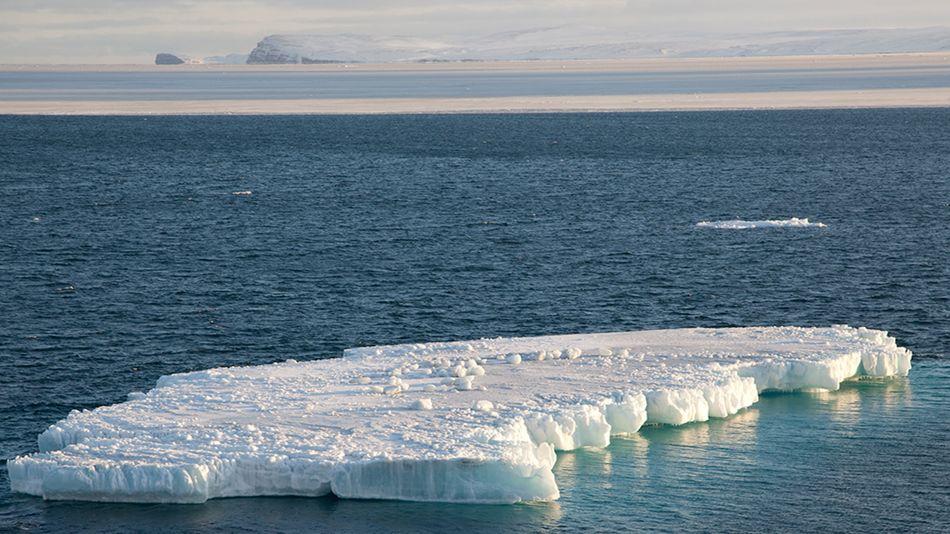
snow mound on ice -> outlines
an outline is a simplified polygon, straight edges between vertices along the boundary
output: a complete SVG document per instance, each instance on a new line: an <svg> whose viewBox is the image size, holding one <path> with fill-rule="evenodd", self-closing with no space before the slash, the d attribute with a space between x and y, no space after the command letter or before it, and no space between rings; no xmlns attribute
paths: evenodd
<svg viewBox="0 0 950 534"><path fill-rule="evenodd" d="M741 229L774 228L778 227L787 228L802 228L809 227L824 228L828 225L820 222L810 222L808 218L793 218L788 219L770 220L756 220L752 221L740 220L708 221L702 221L696 224L697 227L720 229Z"/></svg>
<svg viewBox="0 0 950 534"><path fill-rule="evenodd" d="M839 326L828 328L764 327L728 329L686 329L415 344L351 349L337 359L217 369L162 377L153 391L131 395L126 403L74 412L38 436L40 452L8 461L12 490L53 499L143 502L201 502L214 497L273 495L335 496L429 501L506 503L559 498L552 470L556 450L608 446L612 436L637 432L644 423L679 424L728 416L754 403L763 389L838 388L841 381L857 375L907 375L912 355L881 331Z"/></svg>

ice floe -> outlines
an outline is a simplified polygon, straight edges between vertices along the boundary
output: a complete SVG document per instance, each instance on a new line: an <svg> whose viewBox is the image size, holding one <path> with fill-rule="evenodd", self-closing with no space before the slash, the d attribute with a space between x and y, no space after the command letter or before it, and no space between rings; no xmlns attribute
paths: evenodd
<svg viewBox="0 0 950 534"><path fill-rule="evenodd" d="M810 222L808 218L797 218L793 217L788 219L764 220L733 220L711 221L701 221L696 224L697 227L719 229L746 229L769 228L804 228L808 227L823 228L828 226L820 222Z"/></svg>
<svg viewBox="0 0 950 534"><path fill-rule="evenodd" d="M8 461L12 490L53 499L144 502L202 502L212 497L290 495L396 499L427 501L505 503L558 499L559 493L552 470L558 450L608 446L612 436L637 432L643 424L680 424L728 416L756 402L761 390L835 389L849 377L907 375L912 355L883 331L838 326L827 328L767 327L723 329L684 329L413 344L349 349L342 358L247 367L221 368L162 377L150 392L130 394L127 403L74 412L38 436L39 452Z"/></svg>

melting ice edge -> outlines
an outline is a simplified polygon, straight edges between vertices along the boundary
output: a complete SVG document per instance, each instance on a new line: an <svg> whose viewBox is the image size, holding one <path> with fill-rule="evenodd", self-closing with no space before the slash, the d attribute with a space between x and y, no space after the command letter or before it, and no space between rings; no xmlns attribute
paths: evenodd
<svg viewBox="0 0 950 534"><path fill-rule="evenodd" d="M349 349L342 358L246 367L220 368L162 377L149 393L131 393L128 402L72 413L38 436L39 452L8 461L12 490L46 498L101 501L195 503L218 497L278 495L320 496L332 493L340 497L476 503L506 503L556 500L560 494L552 472L558 450L607 446L612 436L637 432L644 423L674 425L726 417L756 402L762 390L837 389L842 381L857 376L906 376L912 355L884 331L838 326L827 328L769 327L714 329L681 329L415 344Z"/></svg>

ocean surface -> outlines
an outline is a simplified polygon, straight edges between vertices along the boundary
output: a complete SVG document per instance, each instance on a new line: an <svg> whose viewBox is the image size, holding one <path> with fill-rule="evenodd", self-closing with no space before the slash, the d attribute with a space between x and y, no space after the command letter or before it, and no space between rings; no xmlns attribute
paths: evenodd
<svg viewBox="0 0 950 534"><path fill-rule="evenodd" d="M553 504L477 506L295 498L222 499L199 505L127 505L55 502L10 493L5 467L0 466L0 530L63 531L551 531L668 530L947 531L950 515L950 109L895 110L496 115L163 117L0 117L0 458L34 452L36 435L71 410L121 402L129 391L149 389L160 375L211 367L333 357L347 347L385 343L695 326L851 324L888 330L916 354L910 378L851 382L835 393L770 394L732 418L676 427L651 427L604 450L561 453L555 472L563 497ZM723 230L697 227L697 221L782 219L804 217L828 226Z"/></svg>
<svg viewBox="0 0 950 534"><path fill-rule="evenodd" d="M655 71L621 70L557 71L507 71L474 69L426 71L401 70L385 71L361 70L359 66L350 70L302 70L291 67L282 71L263 71L237 68L221 71L150 71L105 72L66 70L60 71L0 70L0 101L171 100L369 98L421 98L601 95L658 94L890 89L915 88L944 88L950 85L950 64L913 64L897 66L869 66L794 68L769 67L737 69L726 67L704 70L684 64L683 70Z"/></svg>

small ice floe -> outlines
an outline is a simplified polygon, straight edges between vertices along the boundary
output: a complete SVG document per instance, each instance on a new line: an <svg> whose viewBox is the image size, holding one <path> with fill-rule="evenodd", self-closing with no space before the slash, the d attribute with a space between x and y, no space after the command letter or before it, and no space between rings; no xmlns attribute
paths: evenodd
<svg viewBox="0 0 950 534"><path fill-rule="evenodd" d="M38 436L39 452L10 459L6 466L12 491L56 499L127 502L194 503L220 497L291 495L477 503L505 503L556 500L560 495L553 471L557 451L608 447L613 436L630 435L646 424L678 425L730 416L755 403L763 390L835 390L846 379L861 376L907 376L912 355L884 331L837 326L829 328L767 327L712 329L699 328L476 340L347 349L341 357L302 362L220 368L163 376L150 393L130 393L128 402L71 413Z"/></svg>
<svg viewBox="0 0 950 534"><path fill-rule="evenodd" d="M232 192L232 195L239 196L251 196L253 191L249 190L245 190L243 191L236 191Z"/></svg>
<svg viewBox="0 0 950 534"><path fill-rule="evenodd" d="M804 228L808 227L823 228L828 226L820 222L810 222L808 218L799 218L793 217L788 219L764 220L733 220L711 221L701 221L696 224L697 227L719 229L736 229L779 228Z"/></svg>

